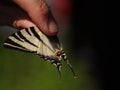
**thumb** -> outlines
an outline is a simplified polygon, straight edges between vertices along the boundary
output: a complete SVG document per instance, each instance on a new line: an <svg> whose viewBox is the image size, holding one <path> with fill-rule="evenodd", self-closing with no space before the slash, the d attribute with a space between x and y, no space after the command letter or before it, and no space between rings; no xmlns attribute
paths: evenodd
<svg viewBox="0 0 120 90"><path fill-rule="evenodd" d="M25 18L22 18L14 20L13 25L14 27L19 29L24 28L32 27L33 26L37 26L29 19Z"/></svg>
<svg viewBox="0 0 120 90"><path fill-rule="evenodd" d="M35 24L36 25L46 34L49 35L56 35L58 32L58 27L55 21L55 20L52 15L45 1L46 0L12 0L17 4L25 11L26 11L31 19Z"/></svg>

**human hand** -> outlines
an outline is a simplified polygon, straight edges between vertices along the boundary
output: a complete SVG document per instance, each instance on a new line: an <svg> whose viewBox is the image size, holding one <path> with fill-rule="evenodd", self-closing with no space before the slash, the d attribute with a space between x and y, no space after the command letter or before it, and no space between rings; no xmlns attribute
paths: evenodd
<svg viewBox="0 0 120 90"><path fill-rule="evenodd" d="M27 28L32 26L36 26L37 25L45 34L50 35L56 35L58 32L58 27L46 3L45 0L2 0L0 3L0 25L7 25L12 26L16 28Z"/></svg>

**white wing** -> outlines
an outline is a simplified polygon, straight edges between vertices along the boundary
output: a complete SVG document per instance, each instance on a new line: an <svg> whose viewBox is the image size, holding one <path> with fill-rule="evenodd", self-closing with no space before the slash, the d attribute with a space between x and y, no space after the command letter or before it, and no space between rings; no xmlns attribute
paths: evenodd
<svg viewBox="0 0 120 90"><path fill-rule="evenodd" d="M49 37L44 34L36 27L31 27L29 28L23 29L19 31L8 37L8 38L4 44L4 46L15 48L23 51L33 52L37 54L47 56L51 56L51 55L53 56L55 51L60 48L60 45L58 40L56 36Z"/></svg>
<svg viewBox="0 0 120 90"><path fill-rule="evenodd" d="M57 49L60 49L60 44L58 39L57 36L47 36L38 29L38 27L32 27L30 28L31 30L34 34L34 36L35 36L41 41L50 49L55 52Z"/></svg>

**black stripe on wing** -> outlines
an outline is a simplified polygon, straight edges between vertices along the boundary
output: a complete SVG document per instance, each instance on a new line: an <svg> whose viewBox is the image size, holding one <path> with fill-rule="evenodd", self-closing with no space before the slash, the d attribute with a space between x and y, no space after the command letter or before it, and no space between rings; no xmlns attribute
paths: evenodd
<svg viewBox="0 0 120 90"><path fill-rule="evenodd" d="M18 32L17 33L21 39L22 39L26 42L27 42L32 45L36 47L37 47L37 46L25 38L20 31Z"/></svg>
<svg viewBox="0 0 120 90"><path fill-rule="evenodd" d="M24 47L16 43L10 39L8 38L5 42L3 46L7 48L15 49L26 52L35 53L37 52L34 51L30 51L28 50Z"/></svg>
<svg viewBox="0 0 120 90"><path fill-rule="evenodd" d="M37 32L36 32L34 27L30 27L30 29L34 36L43 43L42 39L40 37Z"/></svg>
<svg viewBox="0 0 120 90"><path fill-rule="evenodd" d="M5 42L5 43L13 45L21 48L26 49L24 47L16 43L10 39L8 38ZM3 45L6 46L6 44ZM8 45L7 44L7 46L8 46Z"/></svg>
<svg viewBox="0 0 120 90"><path fill-rule="evenodd" d="M40 37L36 31L34 27L30 27L30 29L34 36L39 40L46 46L53 52L54 52L49 46L45 44L45 43ZM47 35L46 37L48 38Z"/></svg>
<svg viewBox="0 0 120 90"><path fill-rule="evenodd" d="M26 29L25 27L25 31L31 36L32 36L27 27Z"/></svg>
<svg viewBox="0 0 120 90"><path fill-rule="evenodd" d="M18 40L22 42L23 42L19 37L15 35L15 32L12 36L16 38Z"/></svg>

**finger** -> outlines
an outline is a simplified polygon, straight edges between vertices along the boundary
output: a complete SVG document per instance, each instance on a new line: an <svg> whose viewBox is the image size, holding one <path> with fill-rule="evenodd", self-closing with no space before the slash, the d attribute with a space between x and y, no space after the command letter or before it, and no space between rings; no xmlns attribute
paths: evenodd
<svg viewBox="0 0 120 90"><path fill-rule="evenodd" d="M26 28L34 26L36 26L31 20L27 19L18 19L13 22L13 27L20 29L21 28Z"/></svg>
<svg viewBox="0 0 120 90"><path fill-rule="evenodd" d="M0 16L0 25L7 25L12 26L16 28L25 28L33 26L35 26L35 25L31 20L27 14L24 12L26 11L24 11L19 7L18 7L13 3L10 4L5 2L1 2L3 3L0 3L0 13L1 11Z"/></svg>
<svg viewBox="0 0 120 90"><path fill-rule="evenodd" d="M23 0L25 1L21 0L15 0L13 1L26 11L32 20L45 34L50 35L56 35L58 32L58 27L49 9L45 1L46 0Z"/></svg>

